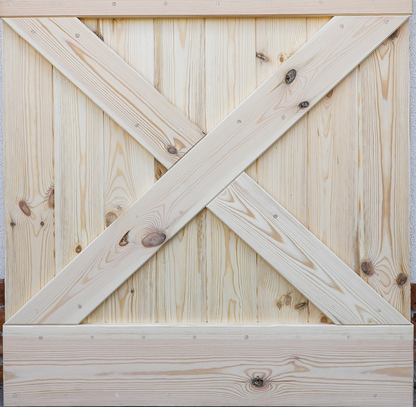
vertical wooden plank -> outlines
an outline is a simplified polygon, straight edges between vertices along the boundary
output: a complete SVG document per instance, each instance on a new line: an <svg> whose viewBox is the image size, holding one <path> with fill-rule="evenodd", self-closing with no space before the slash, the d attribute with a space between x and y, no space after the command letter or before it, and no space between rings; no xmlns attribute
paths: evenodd
<svg viewBox="0 0 416 407"><path fill-rule="evenodd" d="M104 230L103 169L103 113L98 107L54 67L53 74L55 156L55 202L56 224L56 267L58 272L64 267L93 240ZM98 20L85 20L86 24L93 29L97 28Z"/></svg>
<svg viewBox="0 0 416 407"><path fill-rule="evenodd" d="M212 130L225 116L242 102L256 87L255 19L206 19L206 36L207 130ZM207 322L257 322L256 271L256 253L250 248L227 227L212 214L208 212L206 225L207 245ZM249 174L255 177L255 166L249 169Z"/></svg>
<svg viewBox="0 0 416 407"><path fill-rule="evenodd" d="M155 21L155 87L174 105L178 108L203 130L205 129L205 94L204 19L164 19ZM205 237L204 225L206 216L204 211L195 218L157 253L157 310L158 322L201 322L206 320L205 253L204 245ZM156 176L160 177L165 170L157 163L156 168Z"/></svg>
<svg viewBox="0 0 416 407"><path fill-rule="evenodd" d="M307 120L305 118L298 123L257 161L257 182L282 205L301 222L306 225L307 219ZM297 50L306 42L306 18L261 18L256 20L257 85L259 85L266 79ZM258 261L258 298L259 318L261 322L307 322L309 304L305 297L290 284L267 263L259 256Z"/></svg>
<svg viewBox="0 0 416 407"><path fill-rule="evenodd" d="M3 40L4 132L4 167L6 176L4 182L5 204L6 270L6 319L17 311L55 275L54 243L54 173L53 154L54 148L53 123L52 66L4 23Z"/></svg>
<svg viewBox="0 0 416 407"><path fill-rule="evenodd" d="M154 183L154 158L132 137L124 131L106 115L104 115L104 171L105 183L104 190L105 212L105 227L109 226L117 218ZM85 320L85 322L156 322L156 261L153 257L147 264L142 267ZM97 33L107 45L111 48L150 83L154 83L154 42L153 19L107 19L101 20L100 29Z"/></svg>
<svg viewBox="0 0 416 407"><path fill-rule="evenodd" d="M357 199L358 177L357 157L358 152L357 95L357 71L355 70L347 77L316 106L308 115L308 213L308 227L316 236L347 264L353 269L357 269L357 232L358 212ZM329 19L325 18L317 19L308 19L308 38L312 37ZM319 309L312 308L310 315L310 322L329 322Z"/></svg>
<svg viewBox="0 0 416 407"><path fill-rule="evenodd" d="M360 189L359 193L360 207L360 230L359 239L360 273L372 287L404 315L410 318L409 213L409 23L407 22L378 48L361 66L360 71L360 162Z"/></svg>

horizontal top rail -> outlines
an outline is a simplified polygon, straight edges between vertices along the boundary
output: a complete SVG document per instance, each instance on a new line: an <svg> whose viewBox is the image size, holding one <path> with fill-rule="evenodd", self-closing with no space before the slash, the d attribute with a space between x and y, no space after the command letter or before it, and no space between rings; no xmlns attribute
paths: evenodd
<svg viewBox="0 0 416 407"><path fill-rule="evenodd" d="M412 14L412 0L304 0L296 2L291 0L154 0L17 0L0 0L0 17L51 17L55 16L90 17L204 17L213 16L218 17L237 16L244 17L257 16L318 16L353 15Z"/></svg>

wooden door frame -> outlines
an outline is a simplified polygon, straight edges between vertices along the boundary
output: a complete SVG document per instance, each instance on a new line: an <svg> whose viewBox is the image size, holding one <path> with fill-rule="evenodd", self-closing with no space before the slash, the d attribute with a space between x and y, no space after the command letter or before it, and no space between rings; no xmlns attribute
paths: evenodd
<svg viewBox="0 0 416 407"><path fill-rule="evenodd" d="M354 405L391 405L393 400L408 403L411 392L412 327L410 323L273 199L246 174L237 175L292 126L382 42L406 21L411 10L411 1L378 1L369 5L333 2L317 11L316 1L308 0L300 10L281 1L266 2L255 0L257 14L246 12L251 6L235 8L235 2L210 2L203 0L204 7L194 9L191 2L162 3L149 7L148 2L123 0L104 4L92 1L86 15L78 2L66 3L31 1L30 9L24 0L6 2L0 0L0 14L13 29L33 46L168 168L173 168L121 218L117 220L85 250L5 324L5 342L6 405L38 405L96 404L100 397L88 396L89 388L84 389L80 398L54 394L52 389L35 401L27 395L20 397L21 388L6 380L25 369L20 350L30 348L34 361L41 361L46 347L69 357L69 352L61 347L62 342L71 350L85 348L83 341L100 339L100 349L110 345L107 337L116 334L133 348L138 338L154 340L145 351L156 355L163 336L187 348L191 346L196 355L219 344L238 349L243 341L269 335L272 341L285 339L285 349L299 353L297 339L304 346L315 336L320 339L313 349L314 358L330 346L337 347L341 342L351 358L358 358L367 337L380 343L367 367L362 366L359 375L364 390L349 398ZM174 228L148 229L135 240L128 235L142 220L144 208L162 196L160 191L186 172L187 161L194 165L203 158L202 152L215 146L216 128L207 136L174 108L167 101L75 18L69 16L127 16L126 9L132 10L128 16L152 16L305 15L328 14L337 16L286 62L258 89L217 127L233 136L244 134L245 125L240 118L248 116L251 109L265 99L264 112L275 105L266 97L277 88L284 87L282 98L290 93L291 100L279 114L281 123L275 136L263 139L257 152L244 151L248 158L202 204L198 203L183 211L171 218ZM233 327L195 324L185 325L130 325L120 334L120 325L77 325L116 289L205 206L215 214L323 311L336 325L310 325L306 336L299 333L305 326L273 324L243 325ZM140 258L116 279L111 278L111 268L107 270L106 285L89 301L96 284L82 287L70 284L81 265L94 249L107 240L110 235L122 251L132 243L137 245L134 256ZM116 84L116 100L124 105L117 111L115 102L96 92L99 87L64 63L65 57L71 53L88 56L100 67L114 63L107 73ZM344 51L351 50L338 67L337 75L318 83L321 88L308 89L297 85L301 80L326 73L319 66L314 69L311 47L315 54L327 52L334 37L341 42L346 38L345 47L333 53L340 59ZM166 399L164 384L153 386L145 381L147 386L138 386L133 392L108 390L114 393L114 405L135 405L134 395L148 388L157 394L154 403L186 405L179 399ZM378 365L385 360L386 350L399 347L396 362L400 373L396 391L382 391L387 384L377 376ZM250 389L261 389L262 405L276 405L274 381L264 371L246 377ZM339 391L316 394L321 405L332 405L338 396L349 397L346 387ZM74 63L102 85L109 78L101 77L81 58ZM298 257L307 254L305 268L292 261L294 239L299 239L303 251L298 251ZM140 91L137 99L128 105L132 95L123 82L128 77ZM359 41L354 42L354 53L348 46L357 32L366 33L366 47L359 48ZM56 49L45 40L54 26L60 29ZM78 294L63 301L57 293L69 286L75 287ZM340 381L349 381L354 374L341 359L335 363L345 369ZM88 44L109 58L98 60L88 50ZM183 382L177 380L169 394L184 392ZM381 14L379 17L339 17L343 15ZM162 107L160 116L155 115L151 107L156 104ZM310 378L299 375L299 382L308 385ZM115 359L123 360L123 349L115 352ZM143 350L136 348L135 358L144 358ZM196 391L189 401L189 406L198 399ZM209 379L200 384L204 390L209 388ZM64 375L72 374L70 369L63 364ZM114 356L108 359L106 370L114 361ZM154 138L154 127L163 129ZM358 343L352 347L346 345L356 339ZM117 67L124 75L114 76ZM48 18L55 14L66 18ZM260 360L260 352L252 352ZM208 403L215 405L216 401L211 398ZM248 398L242 404L254 402ZM304 394L299 391L300 403ZM151 403L144 398L140 403ZM215 334L207 333L210 328ZM364 324L378 324L370 327Z"/></svg>

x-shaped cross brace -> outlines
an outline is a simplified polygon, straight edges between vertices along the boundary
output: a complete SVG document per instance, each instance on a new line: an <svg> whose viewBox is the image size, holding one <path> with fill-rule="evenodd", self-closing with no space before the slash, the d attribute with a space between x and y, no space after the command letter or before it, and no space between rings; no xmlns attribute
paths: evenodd
<svg viewBox="0 0 416 407"><path fill-rule="evenodd" d="M381 297L250 178L243 171L301 118L323 97L409 17L405 16L383 17L335 17L214 129L206 136L170 104L135 72L123 66L123 77L119 75L117 67L124 63L77 19L5 19L9 24L66 75L127 131L142 143L169 171L18 312L9 320L8 324L76 324L80 322L204 208L210 209L336 323L358 324L369 323L406 324L407 320Z"/></svg>

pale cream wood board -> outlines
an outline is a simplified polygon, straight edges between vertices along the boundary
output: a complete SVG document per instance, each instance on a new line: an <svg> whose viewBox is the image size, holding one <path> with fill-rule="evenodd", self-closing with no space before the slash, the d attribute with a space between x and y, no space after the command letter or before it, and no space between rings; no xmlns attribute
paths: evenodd
<svg viewBox="0 0 416 407"><path fill-rule="evenodd" d="M206 81L207 95L206 99L207 123L208 133L256 89L256 72L255 19L230 19L207 19L205 25L206 57ZM206 222L207 322L257 322L256 263L256 253L220 220L208 211Z"/></svg>
<svg viewBox="0 0 416 407"><path fill-rule="evenodd" d="M54 247L54 207L53 110L52 87L52 66L28 44L9 28L5 25L3 33L3 63L4 117L4 167L5 175L4 184L5 204L4 211L6 258L6 319L12 315L49 281L55 276Z"/></svg>
<svg viewBox="0 0 416 407"><path fill-rule="evenodd" d="M195 1L189 0L155 1L141 0L122 0L114 1L90 0L86 1L80 0L63 1L49 0L0 0L0 17L61 16L96 17L174 17L197 16L201 17L216 16L274 16L313 15L365 15L388 14L412 14L412 0L333 0L329 1L303 0L299 3L286 0L272 0L268 1L262 0L222 0L218 1L206 0Z"/></svg>
<svg viewBox="0 0 416 407"><path fill-rule="evenodd" d="M57 274L104 230L104 195L103 191L104 173L103 112L90 99L56 69L53 67L53 104L54 130L55 192L55 245L56 267ZM93 30L97 25L97 20L90 20L86 22Z"/></svg>
<svg viewBox="0 0 416 407"><path fill-rule="evenodd" d="M300 222L306 225L307 215L307 118L305 117L291 129L257 160L256 164L257 174L256 181ZM264 18L256 20L257 86L265 80L284 62L307 41L306 34L306 18ZM305 297L272 267L258 255L258 281L257 285L258 299L258 314L260 322L307 322L309 305Z"/></svg>
<svg viewBox="0 0 416 407"><path fill-rule="evenodd" d="M362 406L411 407L413 398L413 326L338 326L322 324L289 324L215 325L211 324L173 325L158 324L148 325L86 325L78 326L5 326L5 406L67 406L182 405L311 406ZM252 385L252 379L258 377L264 381L263 387L258 388Z"/></svg>
<svg viewBox="0 0 416 407"><path fill-rule="evenodd" d="M360 275L378 292L406 317L410 319L410 243L409 218L410 214L409 203L409 137L410 133L409 124L409 26L407 22L374 52L360 67L360 149L359 153L360 187L359 192L360 214L359 239Z"/></svg>
<svg viewBox="0 0 416 407"><path fill-rule="evenodd" d="M155 88L159 91L182 113L203 130L205 126L205 88L204 19L163 19L155 21ZM206 298L205 285L206 277L204 265L205 251L204 243L205 237L204 224L206 214L202 213L197 216L158 252L156 256L157 278L157 322L206 322Z"/></svg>
<svg viewBox="0 0 416 407"><path fill-rule="evenodd" d="M300 74L296 83L297 92L292 92L293 88L278 86L288 69L289 64L285 64L263 85L255 92L219 126L196 146L184 159L179 162L118 221L115 229L115 223L78 256L79 261L74 261L67 266L66 273L61 273L19 312L13 319L14 324L22 319L26 321L49 322L58 316L58 321L79 322L159 248L145 248L140 244L144 234L164 229L169 238L180 229L222 188L241 171L242 167L254 159L298 120L310 109L299 110L297 93L302 92L302 99L310 100L310 108L335 85L381 41L405 21L408 17L336 17L329 23L304 47L291 58L290 65L296 67L307 57L309 64L302 68L303 78L314 75L315 81L303 81ZM166 199L168 192L170 205L160 213L149 208L149 202L160 202ZM91 280L95 274L94 266L103 254L107 264L100 263L100 288L97 282ZM253 125L259 117L267 117L268 113L273 115L253 133ZM129 229L130 245L120 249L118 243ZM282 98L285 102L276 110L266 107ZM66 292L70 288L70 298L61 301L60 290L65 288ZM277 134L271 135L270 131L276 124L281 128ZM239 133L239 144L235 145L234 131ZM111 271L117 262L118 273L115 277ZM337 76L332 77L327 72L330 65L330 72L337 72ZM77 283L79 276L83 282L82 290ZM230 149L233 154L231 161L227 153ZM166 189L165 186L175 184L175 188ZM89 273L88 281L80 277ZM385 317L373 316L380 321ZM397 321L403 322L402 317L398 316ZM244 122L238 123L239 118L244 118ZM204 155L209 148L211 155ZM355 52L344 52L344 48ZM336 42L337 48L331 46ZM84 264L82 269L78 263Z"/></svg>
<svg viewBox="0 0 416 407"><path fill-rule="evenodd" d="M137 141L124 131L106 115L104 115L104 182L105 226L108 226L136 201L154 182L154 158ZM156 268L155 259L153 258L121 286L83 322L156 322ZM100 26L95 31L109 47L151 84L154 84L154 36L152 19L131 19L127 20L113 19L100 20Z"/></svg>
<svg viewBox="0 0 416 407"><path fill-rule="evenodd" d="M359 323L363 321L368 324L378 323L378 314L388 313L383 318L396 318L397 311L388 304L381 296L364 284L362 280L338 257L293 217L264 190L244 173L213 201L207 207L260 254L265 260L327 315L333 321L340 324ZM402 323L406 323L406 319L401 317Z"/></svg>
<svg viewBox="0 0 416 407"><path fill-rule="evenodd" d="M171 166L191 148L202 136L202 132L183 115L178 114L177 110L144 79L119 56L108 47L87 27L76 18L22 18L18 19L4 19L15 31L33 46L44 56L63 74L67 77L122 127L134 137L167 167ZM176 149L173 154L167 151L172 148Z"/></svg>
<svg viewBox="0 0 416 407"><path fill-rule="evenodd" d="M357 196L358 188L358 128L357 71L355 70L347 77L317 105L308 115L308 228L316 236L351 268L357 271L358 257L357 243L358 209L358 200ZM328 19L308 19L308 37L312 37L323 25L327 23ZM327 320L318 309L312 309L310 317L311 321Z"/></svg>

